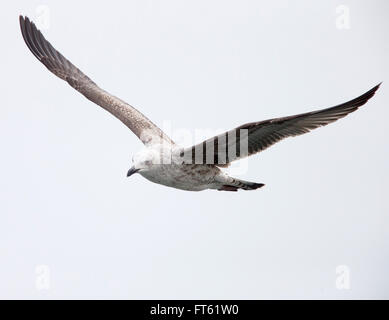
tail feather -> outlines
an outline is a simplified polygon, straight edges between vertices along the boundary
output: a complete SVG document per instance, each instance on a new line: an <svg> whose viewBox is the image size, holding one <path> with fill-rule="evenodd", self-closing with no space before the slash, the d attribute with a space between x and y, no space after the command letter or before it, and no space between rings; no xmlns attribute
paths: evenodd
<svg viewBox="0 0 389 320"><path fill-rule="evenodd" d="M255 190L264 186L264 184L262 183L258 183L241 180L237 179L232 179L234 180L230 183L222 185L218 190L221 191L238 191L238 189L247 190Z"/></svg>

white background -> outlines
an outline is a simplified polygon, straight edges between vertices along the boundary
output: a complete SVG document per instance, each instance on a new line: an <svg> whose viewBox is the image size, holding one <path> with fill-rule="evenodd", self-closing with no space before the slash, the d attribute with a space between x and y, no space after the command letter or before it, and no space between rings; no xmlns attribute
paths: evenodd
<svg viewBox="0 0 389 320"><path fill-rule="evenodd" d="M202 1L139 1L110 1L3 1L0 18L2 44L0 52L1 69L0 144L0 298L216 298L220 299L305 298L389 298L388 137L389 1ZM51 73L35 59L23 42L18 23L18 14L24 14L36 20L36 8L43 4L50 9L50 26L43 33L55 47L103 88L134 105L160 126L167 120L174 129L229 129L248 122L289 115L335 105L360 95L381 81L383 85L367 105L346 118L304 136L286 140L249 159L248 171L241 178L266 184L265 188L249 192L185 192L150 183L138 174L126 179L131 157L143 144L118 120L86 99ZM336 268L345 264L350 270L350 290L338 290ZM350 9L350 29L338 29L336 8L343 3ZM50 273L48 290L36 284L40 265L48 266Z"/></svg>

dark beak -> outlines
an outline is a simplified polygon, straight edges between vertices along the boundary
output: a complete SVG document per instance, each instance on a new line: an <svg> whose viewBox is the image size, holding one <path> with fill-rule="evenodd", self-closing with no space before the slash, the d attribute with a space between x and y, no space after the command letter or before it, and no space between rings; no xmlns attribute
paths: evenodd
<svg viewBox="0 0 389 320"><path fill-rule="evenodd" d="M127 177L128 177L139 171L139 169L135 169L135 167L131 167L128 171L127 173Z"/></svg>

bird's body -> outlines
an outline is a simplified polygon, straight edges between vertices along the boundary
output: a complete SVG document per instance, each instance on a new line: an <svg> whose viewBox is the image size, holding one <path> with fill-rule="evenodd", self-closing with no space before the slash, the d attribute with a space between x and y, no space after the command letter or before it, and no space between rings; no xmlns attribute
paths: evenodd
<svg viewBox="0 0 389 320"><path fill-rule="evenodd" d="M207 189L216 189L217 184L216 179L223 173L216 166L195 164L158 164L153 166L150 170L139 172L143 177L152 182L166 186L188 191L201 191Z"/></svg>
<svg viewBox="0 0 389 320"><path fill-rule="evenodd" d="M253 183L244 181L231 177L214 165L200 164L158 164L153 166L150 170L139 172L142 176L152 182L166 186L188 191L200 191L208 189L224 190L231 189L228 191L237 191L237 189L253 190L263 186L263 184Z"/></svg>
<svg viewBox="0 0 389 320"><path fill-rule="evenodd" d="M258 188L264 184L251 183L230 177L217 166L210 164L187 164L180 154L182 149L175 146L163 144L156 144L151 147L147 147L138 152L134 157L135 168L140 168L147 167L149 170L139 170L139 174L148 180L155 183L174 188L189 191L200 191L210 189L224 190L228 184L232 188L243 188L243 183L247 184L246 188ZM129 175L133 174L132 168Z"/></svg>
<svg viewBox="0 0 389 320"><path fill-rule="evenodd" d="M374 94L379 87L378 85L357 98L333 107L292 116L257 122L248 123L188 148L183 148L177 145L160 129L139 111L125 102L102 89L54 48L30 20L20 16L20 24L23 37L28 47L35 57L57 76L64 80L88 99L105 109L124 123L144 144L145 148L134 156L132 168L128 172L128 176L137 173L152 182L179 189L190 191L199 191L209 189L213 189L225 191L254 190L265 184L240 180L232 177L219 168L228 166L231 162L262 151L284 138L304 134L311 130L331 123L353 112L366 103Z"/></svg>

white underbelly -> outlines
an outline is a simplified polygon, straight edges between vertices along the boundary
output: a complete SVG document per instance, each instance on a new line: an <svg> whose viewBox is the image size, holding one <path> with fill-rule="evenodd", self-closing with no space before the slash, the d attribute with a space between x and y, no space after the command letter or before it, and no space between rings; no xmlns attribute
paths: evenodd
<svg viewBox="0 0 389 320"><path fill-rule="evenodd" d="M199 191L212 188L213 180L215 176L219 171L219 169L215 167L204 166L180 165L158 165L151 170L142 172L142 171L139 172L142 176L152 182L171 187L184 190L193 191Z"/></svg>

